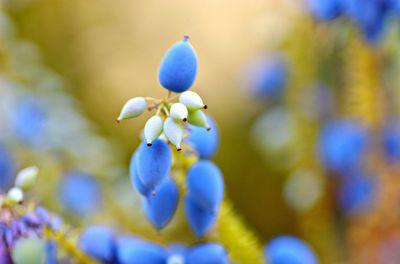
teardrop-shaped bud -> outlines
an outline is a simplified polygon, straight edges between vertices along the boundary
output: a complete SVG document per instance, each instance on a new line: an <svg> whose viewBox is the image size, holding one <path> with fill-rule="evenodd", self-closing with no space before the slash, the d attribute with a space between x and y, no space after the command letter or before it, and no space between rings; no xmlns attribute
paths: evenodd
<svg viewBox="0 0 400 264"><path fill-rule="evenodd" d="M144 141L140 146L137 151L137 172L140 180L147 188L154 189L168 176L171 168L172 160L172 155L171 150L167 143L159 139L156 139L151 147L148 147Z"/></svg>
<svg viewBox="0 0 400 264"><path fill-rule="evenodd" d="M20 188L25 191L29 190L35 183L37 178L38 172L39 171L37 167L35 166L30 166L32 167L28 167L20 171L17 176L15 182L15 186Z"/></svg>
<svg viewBox="0 0 400 264"><path fill-rule="evenodd" d="M116 252L118 263L123 264L137 264L141 263L146 264L165 264L167 260L167 253L165 249L160 246L156 244L145 241L142 241L134 237L122 237L117 240L116 247Z"/></svg>
<svg viewBox="0 0 400 264"><path fill-rule="evenodd" d="M173 216L177 208L179 195L178 187L174 181L168 178L164 182L159 185L155 190L155 195L151 195L143 200L144 210L146 215L148 219L151 223L156 229L160 230L166 226Z"/></svg>
<svg viewBox="0 0 400 264"><path fill-rule="evenodd" d="M206 109L207 107L203 102L203 101L200 96L196 93L192 91L185 91L187 92L183 92L179 97L179 102L185 105L189 111L193 111L201 109Z"/></svg>
<svg viewBox="0 0 400 264"><path fill-rule="evenodd" d="M185 36L184 40L176 43L169 49L163 58L160 64L159 69L158 75L160 83L163 87L173 92L179 93L185 91L191 87L196 77L197 73L197 57L193 48L189 42L189 38Z"/></svg>
<svg viewBox="0 0 400 264"><path fill-rule="evenodd" d="M201 159L208 159L212 158L215 154L218 148L219 140L219 135L217 127L213 119L209 116L206 117L210 126L211 130L209 131L201 127L193 126L190 127L190 132L188 136L188 140Z"/></svg>
<svg viewBox="0 0 400 264"><path fill-rule="evenodd" d="M26 238L23 237L17 240L12 251L12 257L13 263L17 264L32 263L32 264L37 263L45 263L46 257L45 240L36 237L32 237Z"/></svg>
<svg viewBox="0 0 400 264"><path fill-rule="evenodd" d="M212 162L208 160L200 160L191 167L188 172L186 181L187 185L187 191L191 197L195 200L197 204L205 209L214 211L218 210L218 208L223 198L224 188L223 178L221 173L217 166Z"/></svg>
<svg viewBox="0 0 400 264"><path fill-rule="evenodd" d="M17 187L12 187L7 193L7 199L12 202L15 203L19 203L23 201L24 197L24 193L21 189Z"/></svg>
<svg viewBox="0 0 400 264"><path fill-rule="evenodd" d="M185 196L185 213L190 227L197 237L202 237L208 232L215 222L217 214L213 213L211 210L207 210L203 208L196 203L191 196Z"/></svg>
<svg viewBox="0 0 400 264"><path fill-rule="evenodd" d="M114 256L114 247L115 241L114 234L113 230L105 226L91 226L85 230L82 234L79 239L79 248L83 250L88 255L103 263L112 263Z"/></svg>
<svg viewBox="0 0 400 264"><path fill-rule="evenodd" d="M181 103L175 103L171 106L170 111L170 115L173 119L177 121L181 121L186 122L188 117L188 111L185 105Z"/></svg>
<svg viewBox="0 0 400 264"><path fill-rule="evenodd" d="M187 257L187 264L228 264L229 262L228 256L226 251L224 247L219 244L215 243L205 243L196 246L191 249Z"/></svg>
<svg viewBox="0 0 400 264"><path fill-rule="evenodd" d="M118 118L117 117L117 122L120 122L121 120L138 117L138 116L142 114L146 108L147 104L145 98L141 97L134 97L136 98L132 98L125 103Z"/></svg>
<svg viewBox="0 0 400 264"><path fill-rule="evenodd" d="M134 188L141 194L146 197L150 195L153 189L146 187L140 179L138 175L137 168L137 158L138 156L135 152L131 159L130 164L130 174L131 182Z"/></svg>
<svg viewBox="0 0 400 264"><path fill-rule="evenodd" d="M181 149L181 144L183 137L183 128L176 123L171 117L167 117L164 123L164 134L168 139L171 143L175 145L178 151L182 150Z"/></svg>
<svg viewBox="0 0 400 264"><path fill-rule="evenodd" d="M160 116L156 115L153 115L146 123L144 129L144 136L146 140L147 145L150 146L151 146L153 141L157 139L161 134L163 130L163 122Z"/></svg>
<svg viewBox="0 0 400 264"><path fill-rule="evenodd" d="M189 112L188 119L189 123L193 125L206 128L207 130L211 130L211 128L209 124L206 116L203 111L199 110L196 110L196 111Z"/></svg>

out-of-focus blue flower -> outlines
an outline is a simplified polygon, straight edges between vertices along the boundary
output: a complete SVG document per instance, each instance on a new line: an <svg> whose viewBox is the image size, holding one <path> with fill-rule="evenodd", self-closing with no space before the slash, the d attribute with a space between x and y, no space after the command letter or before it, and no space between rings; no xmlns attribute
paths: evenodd
<svg viewBox="0 0 400 264"><path fill-rule="evenodd" d="M343 5L350 19L354 21L358 26L361 30L366 40L370 43L374 44L380 41L384 35L385 29L387 22L389 7L388 0L343 0Z"/></svg>
<svg viewBox="0 0 400 264"><path fill-rule="evenodd" d="M201 159L208 159L212 158L215 154L218 148L219 140L219 136L218 129L213 119L209 116L206 117L211 128L210 131L202 127L196 126L191 126L191 131L188 137L189 142L194 148L198 154Z"/></svg>
<svg viewBox="0 0 400 264"><path fill-rule="evenodd" d="M228 256L226 251L224 247L219 244L213 243L203 243L205 244L200 244L190 249L190 250L187 256L187 263L190 264L228 264L229 262Z"/></svg>
<svg viewBox="0 0 400 264"><path fill-rule="evenodd" d="M0 192L2 191L4 192L11 188L14 182L14 180L16 173L16 167L15 162L12 157L11 154L5 145L0 144Z"/></svg>
<svg viewBox="0 0 400 264"><path fill-rule="evenodd" d="M45 264L58 264L57 255L57 246L55 242L53 241L47 241L46 244L46 260Z"/></svg>
<svg viewBox="0 0 400 264"><path fill-rule="evenodd" d="M280 100L284 92L284 89L286 85L288 76L288 66L286 60L280 55L273 55L271 56L261 56L254 59L249 63L245 70L244 83L245 88L256 98L263 99L269 101L273 101Z"/></svg>
<svg viewBox="0 0 400 264"><path fill-rule="evenodd" d="M342 0L308 0L308 4L311 11L311 12L316 19L322 21L329 21L337 17L341 14L342 8Z"/></svg>
<svg viewBox="0 0 400 264"><path fill-rule="evenodd" d="M85 230L82 234L79 239L79 247L85 252L89 255L103 263L114 263L115 255L115 240L113 231L109 228L105 226L91 226Z"/></svg>
<svg viewBox="0 0 400 264"><path fill-rule="evenodd" d="M365 172L361 170L356 170L351 172L346 173L345 177L342 178L338 192L339 206L345 213L358 214L363 212L370 208L374 198L375 185L372 177Z"/></svg>
<svg viewBox="0 0 400 264"><path fill-rule="evenodd" d="M384 128L383 135L383 146L385 155L387 159L391 162L395 162L400 160L400 123L395 120L389 120L386 124Z"/></svg>
<svg viewBox="0 0 400 264"><path fill-rule="evenodd" d="M319 152L320 158L323 164L327 169L338 172L343 172L349 169L359 167L367 150L367 134L363 127L357 123L349 120L333 120L324 125L321 131L319 141Z"/></svg>
<svg viewBox="0 0 400 264"><path fill-rule="evenodd" d="M47 115L46 110L44 106L44 102L38 98L31 96L25 96L16 101L13 106L9 113L9 118L10 126L16 137L22 142L26 144L38 145L45 140L45 132L47 119Z"/></svg>
<svg viewBox="0 0 400 264"><path fill-rule="evenodd" d="M291 236L281 236L271 240L266 246L264 250L264 254L267 262L271 264L317 264L318 262L317 258L315 254L308 244L301 240L295 237Z"/></svg>
<svg viewBox="0 0 400 264"><path fill-rule="evenodd" d="M101 189L99 183L90 175L83 172L74 170L66 173L62 178L59 184L59 197L62 203L66 209L79 215L87 215L93 212L100 207L102 198Z"/></svg>

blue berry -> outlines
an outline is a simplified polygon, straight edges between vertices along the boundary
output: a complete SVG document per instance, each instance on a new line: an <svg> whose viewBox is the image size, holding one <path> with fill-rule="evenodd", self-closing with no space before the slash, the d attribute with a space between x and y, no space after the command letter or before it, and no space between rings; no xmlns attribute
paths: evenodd
<svg viewBox="0 0 400 264"><path fill-rule="evenodd" d="M42 101L35 97L31 96L27 96L17 101L12 111L10 111L10 116L9 116L11 127L17 138L23 143L33 145L37 145L44 142L44 135L47 124L47 114Z"/></svg>
<svg viewBox="0 0 400 264"><path fill-rule="evenodd" d="M318 260L313 251L305 242L295 237L289 236L280 236L270 241L266 247L264 252L267 263L274 264L317 264Z"/></svg>
<svg viewBox="0 0 400 264"><path fill-rule="evenodd" d="M114 260L115 248L115 242L114 235L113 231L109 228L104 226L91 226L86 229L82 234L79 239L79 247L86 253L90 256L96 259L105 263L110 263Z"/></svg>
<svg viewBox="0 0 400 264"><path fill-rule="evenodd" d="M135 152L131 159L130 164L130 176L132 184L137 191L141 194L146 197L152 192L152 189L145 186L142 182L138 175L137 168L137 158L138 156Z"/></svg>
<svg viewBox="0 0 400 264"><path fill-rule="evenodd" d="M137 151L137 155L138 155L136 164L137 166L137 172L140 180L147 188L154 189L167 177L170 171L172 162L172 154L170 149L167 143L164 140L156 139L150 148L145 142L142 143Z"/></svg>
<svg viewBox="0 0 400 264"><path fill-rule="evenodd" d="M181 93L185 91L191 87L196 77L197 73L197 57L195 52L189 41L188 37L185 37L184 40L177 43L172 46L167 52L161 62L159 67L159 71L158 75L160 83L163 87L173 92Z"/></svg>
<svg viewBox="0 0 400 264"><path fill-rule="evenodd" d="M186 217L188 221L189 225L197 237L203 237L210 229L213 225L217 217L216 213L211 210L207 210L198 205L190 196L185 196L185 209Z"/></svg>
<svg viewBox="0 0 400 264"><path fill-rule="evenodd" d="M323 164L330 170L338 172L342 172L352 168L359 167L366 152L367 146L367 134L363 127L357 123L349 120L336 120L328 122L322 129L319 140L319 151Z"/></svg>
<svg viewBox="0 0 400 264"><path fill-rule="evenodd" d="M388 120L390 121L386 123L384 127L383 136L383 146L385 155L387 159L391 162L395 162L400 160L400 124L396 121L398 120Z"/></svg>
<svg viewBox="0 0 400 264"><path fill-rule="evenodd" d="M284 89L286 85L288 77L288 66L286 62L281 55L274 55L269 57L264 56L258 57L252 61L250 63L245 72L245 86L249 89L251 94L256 98L263 99L269 101L275 101L280 100L284 93Z"/></svg>
<svg viewBox="0 0 400 264"><path fill-rule="evenodd" d="M311 11L313 15L317 20L324 21L329 21L337 17L341 14L342 8L342 4L340 3L344 0L308 0L308 4Z"/></svg>
<svg viewBox="0 0 400 264"><path fill-rule="evenodd" d="M361 30L366 40L370 43L374 44L380 41L383 37L388 20L388 15L389 7L387 1L367 0L344 0L343 3L348 15L358 26Z"/></svg>
<svg viewBox="0 0 400 264"><path fill-rule="evenodd" d="M59 196L62 203L66 209L78 215L84 216L92 213L100 207L102 198L101 189L97 181L92 176L80 171L70 171L65 174L62 178L59 184Z"/></svg>
<svg viewBox="0 0 400 264"><path fill-rule="evenodd" d="M119 264L166 264L167 258L167 252L161 247L155 244L149 242L143 241L133 237L124 237L117 240L117 258Z"/></svg>
<svg viewBox="0 0 400 264"><path fill-rule="evenodd" d="M15 162L8 149L5 145L0 144L0 191L6 192L13 185L16 172L16 167Z"/></svg>
<svg viewBox="0 0 400 264"><path fill-rule="evenodd" d="M223 246L220 245L215 243L204 243L206 244L201 244L192 248L188 254L187 259L187 264L228 264L229 260L226 251Z"/></svg>
<svg viewBox="0 0 400 264"><path fill-rule="evenodd" d="M189 143L193 146L195 150L198 154L201 159L208 159L212 158L215 154L218 148L219 140L219 136L218 129L213 119L209 116L207 116L208 123L212 129L208 131L205 128L196 126L191 126L191 131L188 137Z"/></svg>
<svg viewBox="0 0 400 264"><path fill-rule="evenodd" d="M354 171L346 173L346 176L342 178L342 182L340 184L338 192L339 205L342 210L346 213L351 214L358 214L362 213L366 211L370 208L372 203L374 199L375 191L375 185L372 176L362 170L359 169Z"/></svg>
<svg viewBox="0 0 400 264"><path fill-rule="evenodd" d="M192 199L200 206L205 209L213 211L217 210L223 198L224 188L223 178L221 173L217 166L213 162L206 160L201 160L191 166L187 174L187 190Z"/></svg>
<svg viewBox="0 0 400 264"><path fill-rule="evenodd" d="M160 230L166 226L173 216L177 208L179 196L178 188L175 182L168 178L155 189L155 194L149 196L143 200L144 206L144 210L147 217L156 229Z"/></svg>

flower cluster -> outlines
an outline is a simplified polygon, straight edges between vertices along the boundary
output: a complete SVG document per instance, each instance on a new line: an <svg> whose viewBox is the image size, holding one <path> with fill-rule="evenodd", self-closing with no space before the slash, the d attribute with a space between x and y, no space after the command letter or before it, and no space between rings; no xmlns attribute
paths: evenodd
<svg viewBox="0 0 400 264"><path fill-rule="evenodd" d="M365 39L370 43L377 43L384 37L388 25L392 16L398 16L400 9L400 5L398 0L308 0L310 9L313 15L317 20L324 21L329 21L338 17L341 15L345 15L350 20L360 29Z"/></svg>
<svg viewBox="0 0 400 264"><path fill-rule="evenodd" d="M220 244L214 243L204 243L196 245L192 247L187 247L181 244L172 244L166 247L147 241L135 236L129 235L117 235L111 228L104 226L89 226L81 235L78 244L80 248L90 256L102 263L127 264L143 263L160 264L172 263L175 264L228 264L229 262L226 250Z"/></svg>

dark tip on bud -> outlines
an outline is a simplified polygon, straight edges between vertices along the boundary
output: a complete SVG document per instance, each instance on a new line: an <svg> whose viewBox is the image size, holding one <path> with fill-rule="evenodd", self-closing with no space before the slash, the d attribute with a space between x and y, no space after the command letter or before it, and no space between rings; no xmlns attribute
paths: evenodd
<svg viewBox="0 0 400 264"><path fill-rule="evenodd" d="M120 123L120 119L117 118L116 121L116 123Z"/></svg>
<svg viewBox="0 0 400 264"><path fill-rule="evenodd" d="M147 143L147 146L150 147L152 146L152 143Z"/></svg>
<svg viewBox="0 0 400 264"><path fill-rule="evenodd" d="M183 148L179 147L178 146L177 151L181 151L182 149Z"/></svg>
<svg viewBox="0 0 400 264"><path fill-rule="evenodd" d="M206 128L207 131L210 131L211 129L211 127Z"/></svg>
<svg viewBox="0 0 400 264"><path fill-rule="evenodd" d="M152 191L151 194L152 196L156 196L157 192L156 194L156 191Z"/></svg>
<svg viewBox="0 0 400 264"><path fill-rule="evenodd" d="M183 118L182 120L183 122L187 122L187 118Z"/></svg>
<svg viewBox="0 0 400 264"><path fill-rule="evenodd" d="M206 109L209 107L206 105L204 105L203 108Z"/></svg>
<svg viewBox="0 0 400 264"><path fill-rule="evenodd" d="M189 40L189 36L187 35L185 35L183 41L188 41Z"/></svg>

